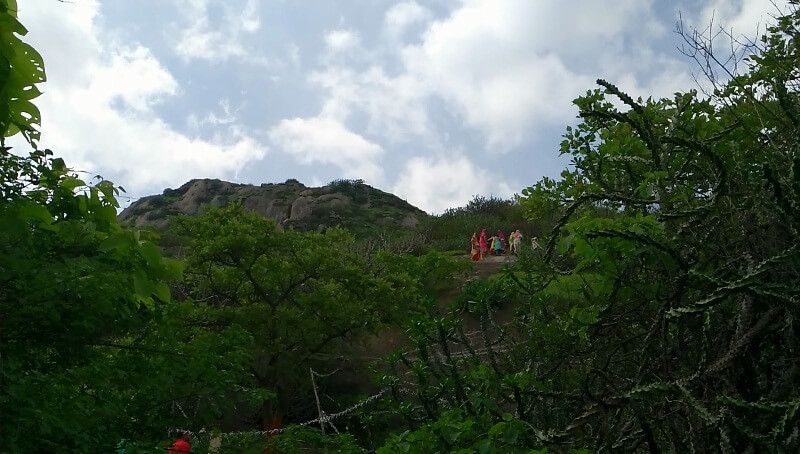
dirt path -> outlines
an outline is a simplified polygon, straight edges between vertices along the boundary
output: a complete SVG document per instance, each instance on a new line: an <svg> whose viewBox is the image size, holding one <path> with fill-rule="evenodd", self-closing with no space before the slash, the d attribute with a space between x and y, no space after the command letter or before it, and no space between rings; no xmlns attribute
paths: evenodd
<svg viewBox="0 0 800 454"><path fill-rule="evenodd" d="M475 268L473 273L469 279L471 280L487 278L488 277L499 272L507 264L516 262L517 257L513 255L504 255L498 256L488 255L481 260L475 263Z"/></svg>
<svg viewBox="0 0 800 454"><path fill-rule="evenodd" d="M440 314L444 315L448 312L448 308L453 301L460 293L464 284L471 281L487 278L500 272L505 265L516 262L517 257L513 255L504 255L498 256L488 255L478 262L474 262L474 270L461 282L456 282L454 286L441 290L436 294L437 304ZM358 353L374 357L383 357L390 351L406 344L408 336L404 329L396 328L386 330L374 336L367 342L367 346Z"/></svg>
<svg viewBox="0 0 800 454"><path fill-rule="evenodd" d="M364 343L351 345L349 351L343 352L341 356L332 355L333 364L341 360L340 371L326 381L327 388L333 393L349 394L357 390L367 394L375 393L378 389L372 382L364 379L365 371L369 369L378 370L386 367L384 358L392 351L401 348L413 350L413 347L409 347L408 332L402 328L390 328L370 337ZM466 279L455 282L452 287L440 290L436 296L439 315L448 314L448 308L467 282L487 278L498 273L507 265L517 261L517 257L512 255L495 256L491 255L475 263L472 272L467 275ZM476 332L479 328L479 320L466 314L462 320L467 332ZM511 306L497 313L498 321L505 321L512 316ZM466 354L461 345L452 345L451 350L456 354ZM482 348L482 344L478 340L475 348Z"/></svg>

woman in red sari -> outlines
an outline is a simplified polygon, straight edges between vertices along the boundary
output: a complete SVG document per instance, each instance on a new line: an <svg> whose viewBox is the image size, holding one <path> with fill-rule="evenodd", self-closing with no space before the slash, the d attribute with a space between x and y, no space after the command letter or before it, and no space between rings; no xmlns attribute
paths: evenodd
<svg viewBox="0 0 800 454"><path fill-rule="evenodd" d="M481 258L484 256L487 251L487 245L486 230L484 227L481 232L479 240L479 243Z"/></svg>

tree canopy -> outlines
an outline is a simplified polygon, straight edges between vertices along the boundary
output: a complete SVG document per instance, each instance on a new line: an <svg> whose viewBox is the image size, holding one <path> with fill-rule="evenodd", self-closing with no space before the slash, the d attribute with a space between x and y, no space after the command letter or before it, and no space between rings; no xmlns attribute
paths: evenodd
<svg viewBox="0 0 800 454"><path fill-rule="evenodd" d="M46 80L40 55L18 37L27 33L16 17L16 2L3 0L0 4L0 123L4 137L21 133L34 149L29 154L11 154L5 147L0 153L0 284L0 350L2 382L0 452L86 452L110 450L123 438L136 439L155 444L167 435L165 428L202 423L216 417L208 408L210 400L219 405L230 395L229 383L240 383L247 392L250 351L240 348L248 334L236 326L221 333L185 326L184 321L195 309L172 301L168 283L181 275L181 263L163 258L155 245L140 233L123 229L116 220L118 186L99 177L95 183L86 183L50 150L37 149L39 114L31 100L40 93L35 84ZM193 418L186 417L181 405L192 411L191 403L205 406L205 412Z"/></svg>
<svg viewBox="0 0 800 454"><path fill-rule="evenodd" d="M330 229L324 234L279 230L273 221L244 210L238 203L220 209L212 208L197 216L183 216L175 220L177 234L189 240L186 256L186 296L218 311L220 324L244 327L254 338L254 373L260 384L278 392L278 400L268 402L263 416L272 419L289 413L310 397L308 369L321 354L331 354L347 343L393 324L399 326L413 314L424 312L433 302L424 289L421 272L410 262L394 259L392 254L380 254L368 259L357 252L354 238L344 230ZM444 273L448 277L455 269L445 268ZM423 272L435 273L435 268Z"/></svg>

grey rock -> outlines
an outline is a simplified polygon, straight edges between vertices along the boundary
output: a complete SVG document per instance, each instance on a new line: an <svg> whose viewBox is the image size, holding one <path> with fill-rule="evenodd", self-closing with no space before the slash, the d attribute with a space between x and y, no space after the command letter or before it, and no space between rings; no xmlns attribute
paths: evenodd
<svg viewBox="0 0 800 454"><path fill-rule="evenodd" d="M176 189L166 189L162 195L147 196L137 201L120 213L119 222L138 228L151 227L162 231L169 226L169 217L182 214L195 215L205 206L221 207L241 199L245 208L275 221L278 225L309 231L323 231L328 227L340 225L346 227L353 225L357 227L371 224L383 226L399 225L408 228L415 228L426 214L422 211L395 196L371 187L361 182L341 183L310 189L294 179L280 184L265 183L258 186L232 183L214 179L195 179Z"/></svg>

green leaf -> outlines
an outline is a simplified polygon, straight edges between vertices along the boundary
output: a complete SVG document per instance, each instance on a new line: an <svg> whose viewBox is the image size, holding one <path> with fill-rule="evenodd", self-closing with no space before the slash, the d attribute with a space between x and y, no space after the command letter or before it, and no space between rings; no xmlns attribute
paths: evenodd
<svg viewBox="0 0 800 454"><path fill-rule="evenodd" d="M490 440L481 440L473 446L474 452L481 454L491 454L495 452L495 450Z"/></svg>
<svg viewBox="0 0 800 454"><path fill-rule="evenodd" d="M49 226L54 220L51 214L45 206L30 200L26 200L22 202L18 213L21 219L28 221L34 221L41 227Z"/></svg>
<svg viewBox="0 0 800 454"><path fill-rule="evenodd" d="M60 186L67 190L71 192L76 188L85 186L87 184L82 180L71 176L67 176L61 181Z"/></svg>
<svg viewBox="0 0 800 454"><path fill-rule="evenodd" d="M109 224L116 224L116 211L113 206L104 204L96 208L97 219L107 222Z"/></svg>
<svg viewBox="0 0 800 454"><path fill-rule="evenodd" d="M493 437L498 437L502 435L502 434L505 430L508 424L507 422L501 422L496 424L489 430L488 434Z"/></svg>
<svg viewBox="0 0 800 454"><path fill-rule="evenodd" d="M450 425L444 425L439 431L440 434L445 441L449 444L454 444L458 440L462 433L458 427Z"/></svg>
<svg viewBox="0 0 800 454"><path fill-rule="evenodd" d="M41 83L46 81L43 59L39 53L30 45L21 41L14 47L17 54L12 64L13 70L32 83Z"/></svg>
<svg viewBox="0 0 800 454"><path fill-rule="evenodd" d="M15 33L24 36L27 32L26 28L17 20L14 16L6 14L0 14L0 30L6 33Z"/></svg>
<svg viewBox="0 0 800 454"><path fill-rule="evenodd" d="M148 241L139 243L138 249L140 253L147 263L148 267L153 268L159 268L162 264L162 257L160 252L156 246L152 243Z"/></svg>
<svg viewBox="0 0 800 454"><path fill-rule="evenodd" d="M133 277L134 289L137 295L141 298L147 298L154 293L155 287L151 280L148 278L144 272L140 270L134 273Z"/></svg>
<svg viewBox="0 0 800 454"><path fill-rule="evenodd" d="M129 245L133 243L131 236L128 232L119 232L112 235L102 242L99 247L99 250L103 252L107 252L113 249L118 249Z"/></svg>
<svg viewBox="0 0 800 454"><path fill-rule="evenodd" d="M42 94L40 90L34 85L31 85L23 87L10 87L8 94L9 98L14 99L26 100L30 100L34 99L38 97Z"/></svg>
<svg viewBox="0 0 800 454"><path fill-rule="evenodd" d="M8 14L16 19L18 10L17 0L5 0L7 8L7 9ZM25 32L19 34L23 35L27 33L27 29Z"/></svg>
<svg viewBox="0 0 800 454"><path fill-rule="evenodd" d="M164 283L159 283L155 285L155 289L154 293L161 301L165 302L169 302L171 298L170 290L168 285Z"/></svg>
<svg viewBox="0 0 800 454"><path fill-rule="evenodd" d="M516 424L510 424L506 429L503 434L503 439L506 443L511 444L516 443L520 434L520 430Z"/></svg>
<svg viewBox="0 0 800 454"><path fill-rule="evenodd" d="M567 252L570 248L574 239L574 235L570 234L572 235L569 235L563 239L558 243L558 249L559 253L563 254Z"/></svg>

